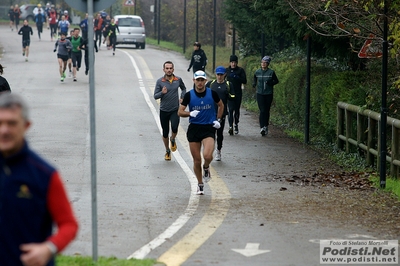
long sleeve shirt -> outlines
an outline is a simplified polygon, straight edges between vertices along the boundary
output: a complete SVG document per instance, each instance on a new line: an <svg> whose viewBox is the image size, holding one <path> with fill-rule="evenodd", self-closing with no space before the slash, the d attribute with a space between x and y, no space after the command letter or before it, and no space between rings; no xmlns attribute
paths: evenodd
<svg viewBox="0 0 400 266"><path fill-rule="evenodd" d="M238 66L234 68L228 67L227 70L227 79L231 84L232 82L235 91L235 95L241 97L242 93L242 90L241 85L247 83L247 79L246 74L243 68Z"/></svg>
<svg viewBox="0 0 400 266"><path fill-rule="evenodd" d="M29 25L25 25L21 27L18 32L19 35L22 35L23 40L30 40L30 35L33 35L33 31L31 27Z"/></svg>
<svg viewBox="0 0 400 266"><path fill-rule="evenodd" d="M120 32L117 24L113 23L115 24L111 24L111 22L108 26L109 34L107 34L111 37L115 37L116 35L116 31L118 31L118 34Z"/></svg>
<svg viewBox="0 0 400 266"><path fill-rule="evenodd" d="M157 80L155 87L154 93L154 97L156 100L159 99L161 100L160 105L160 110L167 112L178 110L180 103L179 99L183 99L186 92L186 88L183 80L179 77L173 75L171 80L168 80L165 76ZM167 93L163 94L162 90L164 86L167 88ZM179 87L181 89L181 93L179 97Z"/></svg>
<svg viewBox="0 0 400 266"><path fill-rule="evenodd" d="M72 45L70 41L67 39L61 40L63 39L60 39L56 41L55 46L55 48L56 50L58 46L58 50L57 54L62 55L69 55L69 50L73 49L72 48Z"/></svg>

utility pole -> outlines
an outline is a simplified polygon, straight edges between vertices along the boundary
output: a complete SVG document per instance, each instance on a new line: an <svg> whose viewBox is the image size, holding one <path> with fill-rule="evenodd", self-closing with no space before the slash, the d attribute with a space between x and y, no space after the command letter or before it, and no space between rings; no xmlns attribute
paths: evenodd
<svg viewBox="0 0 400 266"><path fill-rule="evenodd" d="M388 35L388 21L387 17L388 5L387 0L384 0L384 16L383 37L382 50L383 48L382 55L382 87L381 112L380 129L381 133L380 138L380 187L385 189L386 185L386 136L387 132L386 128L387 124L387 115L388 111L387 104L387 77L388 55L388 43L387 39Z"/></svg>
<svg viewBox="0 0 400 266"><path fill-rule="evenodd" d="M194 41L199 41L199 37L198 33L199 29L198 30L199 26L199 5L198 0L196 0L196 40Z"/></svg>

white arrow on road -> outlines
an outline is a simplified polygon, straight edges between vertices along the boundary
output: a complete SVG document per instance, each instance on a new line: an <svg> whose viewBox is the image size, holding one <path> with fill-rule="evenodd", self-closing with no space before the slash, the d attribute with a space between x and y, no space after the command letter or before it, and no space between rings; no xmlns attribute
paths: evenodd
<svg viewBox="0 0 400 266"><path fill-rule="evenodd" d="M260 250L259 248L260 244L258 243L247 243L245 249L231 249L234 251L243 255L247 257L249 257L265 253L270 252L270 250Z"/></svg>

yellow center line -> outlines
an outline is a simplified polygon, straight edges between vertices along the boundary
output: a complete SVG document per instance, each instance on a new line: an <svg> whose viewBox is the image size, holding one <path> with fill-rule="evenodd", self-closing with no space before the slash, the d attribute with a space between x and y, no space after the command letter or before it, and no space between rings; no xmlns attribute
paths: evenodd
<svg viewBox="0 0 400 266"><path fill-rule="evenodd" d="M182 264L200 248L215 232L224 220L229 209L231 196L229 191L224 182L211 165L212 180L208 183L212 192L212 197L209 208L206 213L197 225L179 241L167 251L158 258L158 261L164 263L169 266L177 266Z"/></svg>

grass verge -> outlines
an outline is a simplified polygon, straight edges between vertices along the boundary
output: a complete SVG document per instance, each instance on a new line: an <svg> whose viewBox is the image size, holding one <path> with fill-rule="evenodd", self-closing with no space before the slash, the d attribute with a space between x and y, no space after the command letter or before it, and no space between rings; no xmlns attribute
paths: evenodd
<svg viewBox="0 0 400 266"><path fill-rule="evenodd" d="M174 51L181 53L183 53L183 48L171 42L164 41L160 40L160 42L158 45L158 40L152 38L146 37L146 44L154 45L159 47Z"/></svg>
<svg viewBox="0 0 400 266"><path fill-rule="evenodd" d="M60 255L56 257L56 265L61 266L143 266L164 265L162 264L157 264L157 261L152 259L146 259L142 260L134 259L126 260L128 259L118 259L114 257L99 257L97 262L94 262L91 257L75 256L70 256Z"/></svg>
<svg viewBox="0 0 400 266"><path fill-rule="evenodd" d="M389 177L387 178L386 179L386 185L384 189L383 190L391 193L395 195L400 202L400 180L393 178ZM373 181L375 187L380 187L380 178L378 175L375 175L371 176L371 181Z"/></svg>
<svg viewBox="0 0 400 266"><path fill-rule="evenodd" d="M229 67L229 58L231 54L231 48L223 47L216 47L215 63L215 67L220 66ZM160 42L158 45L158 40L152 38L146 37L146 43L152 45L153 45L170 50L183 54L183 47L179 46L174 43L160 40ZM201 49L202 48L206 54L208 59L208 62L206 67L206 71L210 77L210 78L214 79L215 77L213 67L213 47L210 45L202 45ZM193 51L193 46L190 44L185 50L184 54L185 58L190 59Z"/></svg>

